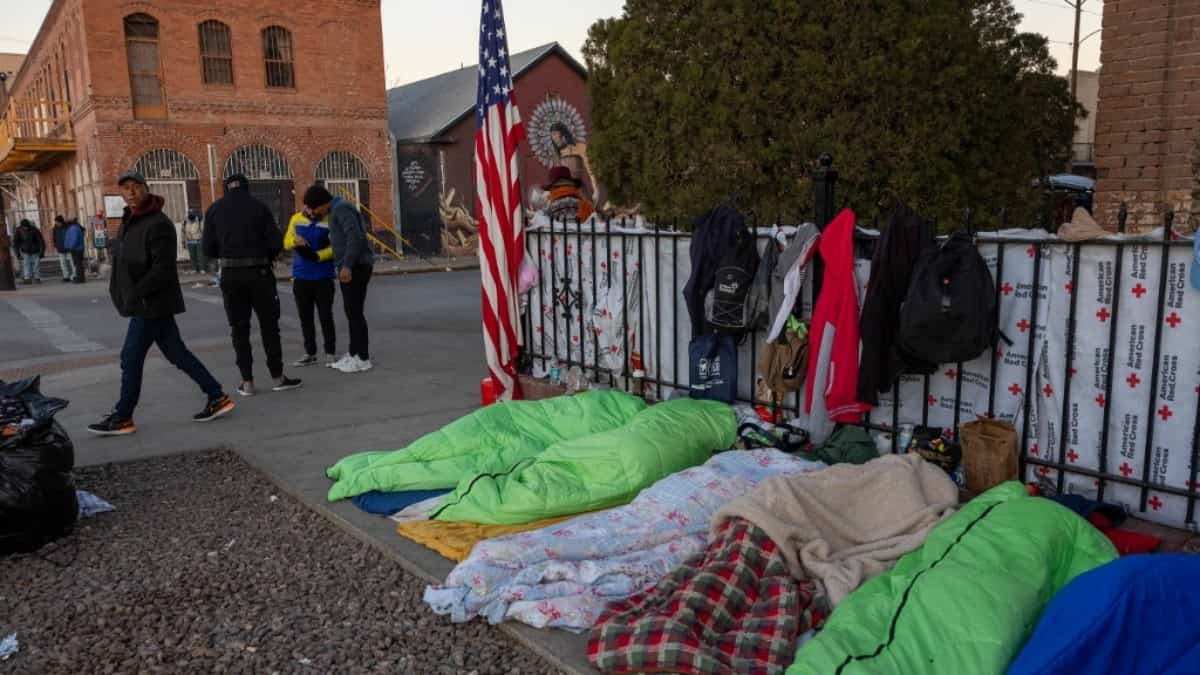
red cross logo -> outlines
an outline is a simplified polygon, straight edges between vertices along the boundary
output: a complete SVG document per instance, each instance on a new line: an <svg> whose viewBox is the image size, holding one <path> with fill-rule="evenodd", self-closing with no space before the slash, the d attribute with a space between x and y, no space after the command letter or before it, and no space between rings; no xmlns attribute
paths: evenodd
<svg viewBox="0 0 1200 675"><path fill-rule="evenodd" d="M1158 412L1158 413L1162 418L1164 422L1168 421L1172 417L1174 413L1168 406L1164 405Z"/></svg>
<svg viewBox="0 0 1200 675"><path fill-rule="evenodd" d="M1140 300L1148 291L1140 282L1132 290L1133 294Z"/></svg>
<svg viewBox="0 0 1200 675"><path fill-rule="evenodd" d="M1099 407L1104 408L1107 402L1105 396L1101 393L1095 400L1099 406Z"/></svg>
<svg viewBox="0 0 1200 675"><path fill-rule="evenodd" d="M1078 373L1078 369L1071 367L1069 375L1073 378Z"/></svg>
<svg viewBox="0 0 1200 675"><path fill-rule="evenodd" d="M621 255L620 251L614 251L612 254L613 259L618 259L622 256Z"/></svg>
<svg viewBox="0 0 1200 675"><path fill-rule="evenodd" d="M1149 504L1154 511L1159 511L1164 504L1156 495L1149 500Z"/></svg>
<svg viewBox="0 0 1200 675"><path fill-rule="evenodd" d="M1127 478L1133 473L1133 469L1128 463L1124 463L1120 466L1119 470L1122 475Z"/></svg>
<svg viewBox="0 0 1200 675"><path fill-rule="evenodd" d="M1126 381L1131 388L1135 388L1142 382L1136 373L1131 373Z"/></svg>
<svg viewBox="0 0 1200 675"><path fill-rule="evenodd" d="M1008 388L1010 392L1011 392L1013 396L1018 396L1022 393L1023 389L1022 387L1015 383Z"/></svg>
<svg viewBox="0 0 1200 675"><path fill-rule="evenodd" d="M536 333L540 334L544 332L544 330L542 326L538 326L534 329Z"/></svg>
<svg viewBox="0 0 1200 675"><path fill-rule="evenodd" d="M958 372L954 369L946 371L945 375L951 380L955 380L958 376Z"/></svg>
<svg viewBox="0 0 1200 675"><path fill-rule="evenodd" d="M1067 457L1070 463L1075 463L1079 459L1079 455L1072 449L1067 453Z"/></svg>
<svg viewBox="0 0 1200 675"><path fill-rule="evenodd" d="M1048 477L1050 473L1050 468L1046 466L1042 466L1038 471L1039 474L1044 477Z"/></svg>
<svg viewBox="0 0 1200 675"><path fill-rule="evenodd" d="M1010 283L1006 282L1001 289L1002 293L1006 296L1011 295L1015 289Z"/></svg>
<svg viewBox="0 0 1200 675"><path fill-rule="evenodd" d="M1200 488L1200 481L1192 482L1194 481L1187 481L1186 485L1189 489L1193 489Z"/></svg>
<svg viewBox="0 0 1200 675"><path fill-rule="evenodd" d="M1068 294L1072 294L1074 289L1073 282L1069 281L1065 284L1066 293L1067 292Z"/></svg>
<svg viewBox="0 0 1200 675"><path fill-rule="evenodd" d="M1052 387L1048 384L1044 387L1043 392L1046 398L1050 398L1054 391Z"/></svg>
<svg viewBox="0 0 1200 675"><path fill-rule="evenodd" d="M1102 307L1096 314L1097 318L1102 322L1106 322L1111 316L1111 314L1106 307Z"/></svg>
<svg viewBox="0 0 1200 675"><path fill-rule="evenodd" d="M932 395L930 395L927 400L927 404L928 406L932 406L936 405L937 401L936 397Z"/></svg>
<svg viewBox="0 0 1200 675"><path fill-rule="evenodd" d="M1002 349L998 348L996 351L996 356L998 359L1002 359L1004 357L1004 353Z"/></svg>
<svg viewBox="0 0 1200 675"><path fill-rule="evenodd" d="M1177 315L1179 314L1172 312L1170 316L1165 321L1173 328L1177 328L1182 322L1182 318Z"/></svg>
<svg viewBox="0 0 1200 675"><path fill-rule="evenodd" d="M1036 251L1036 247L1032 245L1026 250L1027 255L1032 258L1035 257Z"/></svg>
<svg viewBox="0 0 1200 675"><path fill-rule="evenodd" d="M1031 326L1027 320L1023 319L1016 325L1022 333L1027 332Z"/></svg>
<svg viewBox="0 0 1200 675"><path fill-rule="evenodd" d="M1029 454L1036 457L1039 456L1040 450L1039 446L1036 442L1029 449Z"/></svg>

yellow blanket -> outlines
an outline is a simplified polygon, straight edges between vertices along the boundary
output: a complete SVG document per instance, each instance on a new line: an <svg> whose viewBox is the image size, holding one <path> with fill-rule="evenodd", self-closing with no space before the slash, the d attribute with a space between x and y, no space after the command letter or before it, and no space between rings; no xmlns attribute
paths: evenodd
<svg viewBox="0 0 1200 675"><path fill-rule="evenodd" d="M554 518L518 525L490 525L466 522L446 522L433 520L411 521L397 524L397 531L400 535L432 549L448 559L458 562L465 560L469 555L475 544L483 540L540 529L565 521L576 515Z"/></svg>

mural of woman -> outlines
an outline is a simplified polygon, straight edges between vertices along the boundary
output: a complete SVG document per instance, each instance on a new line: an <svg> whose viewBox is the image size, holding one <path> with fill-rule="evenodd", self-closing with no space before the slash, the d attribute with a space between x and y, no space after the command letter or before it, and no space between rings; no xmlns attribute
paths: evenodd
<svg viewBox="0 0 1200 675"><path fill-rule="evenodd" d="M550 128L550 139L560 164L571 170L572 175L586 181L591 190L590 198L593 203L597 203L597 199L599 195L599 187L591 170L587 154L587 144L576 140L570 129L563 123L559 122L553 124Z"/></svg>

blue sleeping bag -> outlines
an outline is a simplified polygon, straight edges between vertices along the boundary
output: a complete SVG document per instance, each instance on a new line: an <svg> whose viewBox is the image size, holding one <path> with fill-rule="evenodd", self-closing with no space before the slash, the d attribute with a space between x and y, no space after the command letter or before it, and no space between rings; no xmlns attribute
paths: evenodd
<svg viewBox="0 0 1200 675"><path fill-rule="evenodd" d="M1122 558L1077 577L1056 595L1044 612L1034 633L1008 670L1008 675L1098 674L1145 675L1196 673L1200 671L1200 556L1178 554L1170 555L1141 555Z"/></svg>

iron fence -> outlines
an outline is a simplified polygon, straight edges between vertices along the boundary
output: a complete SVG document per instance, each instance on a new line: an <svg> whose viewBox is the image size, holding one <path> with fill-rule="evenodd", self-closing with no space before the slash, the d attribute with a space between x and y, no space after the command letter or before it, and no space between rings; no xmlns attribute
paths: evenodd
<svg viewBox="0 0 1200 675"><path fill-rule="evenodd" d="M900 452L899 430L906 424L936 425L943 416L955 437L968 414L1010 419L1018 430L1022 479L1046 479L1060 491L1082 491L1102 501L1107 495L1161 521L1195 528L1200 420L1200 359L1180 350L1164 354L1164 335L1184 322L1200 321L1200 300L1183 307L1191 242L1173 236L1173 214L1166 212L1158 239L1120 237L1068 243L1033 230L1023 231L1001 230L974 233L968 211L961 226L974 234L993 272L998 323L1014 326L1015 337L971 364L948 364L953 395L942 375L901 376L862 424L894 452ZM537 261L539 283L528 297L522 325L524 364L538 375L556 368L577 368L589 381L627 389L640 380L649 398L660 400L683 394L689 387L687 348L692 332L681 294L689 272L691 235L677 226L620 220L592 220L582 223L542 220L527 224L527 254ZM753 331L739 348L739 372L738 401L796 417L803 417L802 397L766 398L758 383L758 350L764 335ZM818 223L831 221L835 172L830 182L818 184ZM879 232L861 229L855 234L857 258L869 259ZM802 315L809 315L819 295L820 272L815 270L802 298ZM1081 305L1098 306L1080 346ZM779 218L768 226L749 223L764 244L781 226ZM1085 410L1079 394L1091 386L1099 412ZM1143 399L1115 387L1138 387L1149 379L1149 394ZM1092 383L1079 385L1076 375L1090 367ZM1179 434L1188 415L1174 412L1177 407L1192 414L1185 439ZM1122 294L1137 298L1135 308L1126 308ZM1125 232L1126 210L1122 206L1119 232ZM1079 459L1094 444L1095 458ZM1162 499L1177 498L1162 514ZM970 374L972 395L963 395ZM1125 381L1117 374L1124 369L1132 374ZM1129 353L1118 364L1119 347ZM1080 279L1086 263L1090 277ZM1028 300L1016 300L1026 288Z"/></svg>

